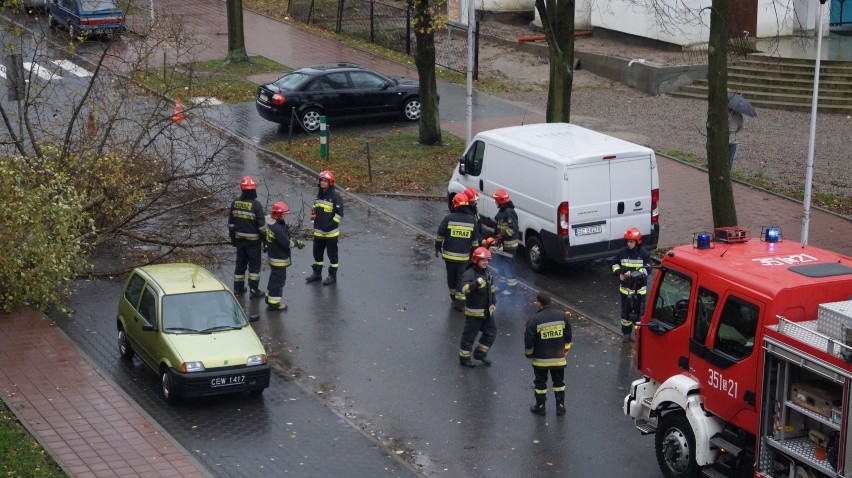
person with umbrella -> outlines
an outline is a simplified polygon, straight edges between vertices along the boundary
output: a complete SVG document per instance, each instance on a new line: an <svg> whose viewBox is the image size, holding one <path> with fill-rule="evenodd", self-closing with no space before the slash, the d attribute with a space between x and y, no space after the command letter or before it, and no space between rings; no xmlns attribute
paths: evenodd
<svg viewBox="0 0 852 478"><path fill-rule="evenodd" d="M729 136L729 170L733 165L734 159L739 141L739 134L743 128L743 116L744 114L750 117L756 117L756 112L753 106L741 95L737 93L729 93L729 112L728 116Z"/></svg>

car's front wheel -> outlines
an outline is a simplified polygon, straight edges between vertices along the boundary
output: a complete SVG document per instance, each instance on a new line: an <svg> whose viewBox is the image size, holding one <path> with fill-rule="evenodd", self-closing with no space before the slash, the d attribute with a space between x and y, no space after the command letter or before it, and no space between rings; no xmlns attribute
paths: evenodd
<svg viewBox="0 0 852 478"><path fill-rule="evenodd" d="M124 359L129 360L133 358L135 354L135 352L127 339L126 333L123 328L118 330L118 344L120 355Z"/></svg>
<svg viewBox="0 0 852 478"><path fill-rule="evenodd" d="M168 403L175 403L177 399L177 396L174 389L174 381L170 370L165 366L161 371L161 393L164 399Z"/></svg>
<svg viewBox="0 0 852 478"><path fill-rule="evenodd" d="M310 108L303 111L300 115L300 120L303 128L306 132L311 133L315 133L319 131L320 127L320 119L321 115L320 111L314 108Z"/></svg>
<svg viewBox="0 0 852 478"><path fill-rule="evenodd" d="M405 102L403 106L402 111L403 118L409 121L417 121L421 118L422 112L422 107L420 99L418 97L414 97L409 99Z"/></svg>

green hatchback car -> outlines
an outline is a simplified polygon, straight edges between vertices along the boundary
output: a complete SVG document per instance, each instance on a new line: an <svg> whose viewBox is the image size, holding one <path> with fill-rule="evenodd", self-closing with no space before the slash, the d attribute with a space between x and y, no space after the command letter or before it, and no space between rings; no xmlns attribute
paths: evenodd
<svg viewBox="0 0 852 478"><path fill-rule="evenodd" d="M119 352L123 359L130 360L136 355L160 376L162 397L171 404L179 397L198 397L246 391L259 394L269 386L271 371L263 345L250 325L243 309L228 288L206 269L194 264L176 263L146 266L134 269L126 282L118 307L117 323Z"/></svg>

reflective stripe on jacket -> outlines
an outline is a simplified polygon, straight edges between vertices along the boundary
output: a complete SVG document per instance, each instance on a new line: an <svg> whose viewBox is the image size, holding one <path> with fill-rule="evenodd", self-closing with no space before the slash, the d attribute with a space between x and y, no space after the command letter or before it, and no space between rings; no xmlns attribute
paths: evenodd
<svg viewBox="0 0 852 478"><path fill-rule="evenodd" d="M514 209L513 203L511 201L500 206L498 212L495 216L497 230L502 236L503 250L513 250L518 248L519 244L519 235L517 229L518 221L518 217Z"/></svg>
<svg viewBox="0 0 852 478"><path fill-rule="evenodd" d="M571 347L572 337L571 327L567 320L565 313L551 305L543 308L536 313L526 324L524 337L525 349L525 356L533 359L532 366L537 367L563 367L567 366L566 351Z"/></svg>
<svg viewBox="0 0 852 478"><path fill-rule="evenodd" d="M342 219L344 212L344 208L342 198L336 190L334 186L329 186L324 192L320 187L313 206L316 212L316 217L313 222L315 237L326 238L338 237L340 233L338 226Z"/></svg>
<svg viewBox="0 0 852 478"><path fill-rule="evenodd" d="M278 220L270 226L265 238L267 243L268 263L271 267L287 267L291 265L291 248L294 244L290 238L288 225L282 220Z"/></svg>
<svg viewBox="0 0 852 478"><path fill-rule="evenodd" d="M469 262L471 252L480 244L480 233L479 226L474 217L465 211L457 211L447 215L442 221L439 226L435 240L435 250L439 252L444 260L454 262Z"/></svg>
<svg viewBox="0 0 852 478"><path fill-rule="evenodd" d="M256 200L240 199L236 199L232 203L229 213L229 232L231 240L259 241L261 238L260 234L266 230L266 226L263 209L260 203Z"/></svg>
<svg viewBox="0 0 852 478"><path fill-rule="evenodd" d="M464 312L466 317L485 318L490 317L489 307L496 304L496 297L497 289L493 279L493 274L486 269L484 270L475 265L471 264L465 271L462 276L461 283L459 288L465 295L465 305ZM482 284L477 280L481 278Z"/></svg>
<svg viewBox="0 0 852 478"><path fill-rule="evenodd" d="M646 266L651 265L651 258L650 253L643 249L638 243L632 250L626 247L621 250L611 261L612 271L614 275L618 275L622 269L630 271L637 270L647 275L648 273ZM639 295L645 295L647 292L647 287L643 286L635 291L632 291L621 284L619 290L621 294L628 295L633 292Z"/></svg>

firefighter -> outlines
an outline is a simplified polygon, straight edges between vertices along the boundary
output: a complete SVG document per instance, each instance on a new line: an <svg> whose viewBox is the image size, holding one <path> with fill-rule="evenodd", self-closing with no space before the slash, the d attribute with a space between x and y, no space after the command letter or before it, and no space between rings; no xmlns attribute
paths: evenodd
<svg viewBox="0 0 852 478"><path fill-rule="evenodd" d="M572 342L572 334L571 327L564 312L552 306L550 294L544 292L538 292L534 304L538 310L534 316L528 320L526 324L524 340L526 357L531 359L534 372L534 382L535 404L529 409L533 413L539 415L546 415L545 405L547 392L548 373L552 381L552 386L556 403L556 416L563 416L565 412L564 398L565 394L564 371L567 364L566 356Z"/></svg>
<svg viewBox="0 0 852 478"><path fill-rule="evenodd" d="M491 254L487 248L479 247L472 254L471 261L464 273L461 280L460 288L465 295L465 322L460 345L459 356L460 365L468 367L474 367L471 357L481 362L485 365L491 365L491 361L487 358L487 354L495 339L497 330L494 315L496 308L496 288L492 274L488 269L488 263L491 258ZM473 346L480 331L479 343L474 350Z"/></svg>
<svg viewBox="0 0 852 478"><path fill-rule="evenodd" d="M482 224L482 220L479 214L478 209L478 205L479 195L476 190L472 187L467 187L463 192L468 198L468 206L471 212L479 224L481 229Z"/></svg>
<svg viewBox="0 0 852 478"><path fill-rule="evenodd" d="M647 282L648 268L651 264L650 254L641 245L641 232L635 227L627 230L624 235L626 246L611 260L612 273L618 277L620 282L619 286L621 306L621 329L624 342L633 340L633 330L644 312L647 290L646 286Z"/></svg>
<svg viewBox="0 0 852 478"><path fill-rule="evenodd" d="M271 271L268 284L266 302L269 311L287 311L287 306L282 300L282 293L286 280L287 267L291 265L291 248L303 249L304 245L301 241L291 238L288 226L284 218L289 211L289 206L283 202L276 202L273 206L270 215L274 223L270 225L265 236L267 248L268 261Z"/></svg>
<svg viewBox="0 0 852 478"><path fill-rule="evenodd" d="M322 281L323 285L335 284L339 266L338 259L338 250L339 224L344 214L343 200L334 185L334 175L332 171L326 170L319 173L319 188L314 205L311 210L314 231L313 254L315 262L312 266L313 273L305 279L309 283L321 280L321 274L324 264L324 256L326 249L329 261L328 275L326 279Z"/></svg>
<svg viewBox="0 0 852 478"><path fill-rule="evenodd" d="M229 213L228 223L231 243L237 250L234 277L234 293L240 295L246 291L245 280L245 273L248 268L248 286L251 292L251 297L261 297L265 295L259 288L262 254L262 237L267 229L263 207L257 199L255 180L250 176L245 176L240 180L241 196L233 201Z"/></svg>
<svg viewBox="0 0 852 478"><path fill-rule="evenodd" d="M515 211L513 203L506 189L497 189L492 195L499 209L494 219L496 224L495 239L495 244L502 247L498 254L501 274L506 280L507 289L503 291L503 295L511 295L517 284L515 257L519 244L517 227L518 223L518 217Z"/></svg>
<svg viewBox="0 0 852 478"><path fill-rule="evenodd" d="M454 310L462 311L464 307L464 294L460 291L459 281L466 265L470 258L471 251L479 245L480 229L469 207L467 196L462 192L456 194L453 198L453 205L454 211L446 216L439 225L435 241L435 257L441 257L445 262L448 288Z"/></svg>

